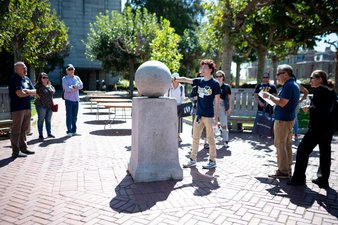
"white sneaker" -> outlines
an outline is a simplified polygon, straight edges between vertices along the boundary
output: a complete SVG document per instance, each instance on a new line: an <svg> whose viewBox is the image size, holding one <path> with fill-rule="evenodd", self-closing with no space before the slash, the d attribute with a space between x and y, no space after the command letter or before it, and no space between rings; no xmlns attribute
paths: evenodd
<svg viewBox="0 0 338 225"><path fill-rule="evenodd" d="M68 137L72 137L73 135L73 133L68 133L67 135Z"/></svg>
<svg viewBox="0 0 338 225"><path fill-rule="evenodd" d="M216 167L216 162L209 160L208 164L202 166L203 169L211 169Z"/></svg>
<svg viewBox="0 0 338 225"><path fill-rule="evenodd" d="M229 147L227 143L225 142L224 141L223 145L226 149L227 148Z"/></svg>
<svg viewBox="0 0 338 225"><path fill-rule="evenodd" d="M191 159L185 164L183 164L183 168L188 168L196 166L196 161Z"/></svg>

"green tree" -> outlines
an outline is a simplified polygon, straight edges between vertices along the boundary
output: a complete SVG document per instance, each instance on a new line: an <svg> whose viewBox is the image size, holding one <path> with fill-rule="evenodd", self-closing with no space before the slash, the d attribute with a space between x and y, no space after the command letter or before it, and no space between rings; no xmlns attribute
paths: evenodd
<svg viewBox="0 0 338 225"><path fill-rule="evenodd" d="M197 30L200 25L204 14L204 10L202 6L202 0L160 0L162 1L154 0L128 0L126 5L129 5L136 9L136 8L147 9L148 11L157 15L158 20L162 20L162 18L169 20L171 25L175 30L176 33L180 35L181 39L179 48L179 52L183 55L182 62L179 72L181 74L185 74L185 76L190 76L189 73L195 74L198 63L201 56L201 49L198 43L199 36L197 34Z"/></svg>
<svg viewBox="0 0 338 225"><path fill-rule="evenodd" d="M167 65L170 70L173 71L178 71L180 67L180 60L182 59L182 55L179 53L178 48L178 44L180 40L180 39L179 35L175 34L174 29L170 26L170 22L167 20L163 20L159 30L156 30L156 36L152 42L151 43L152 52L151 53L151 59L160 61ZM172 51L168 51L169 48Z"/></svg>
<svg viewBox="0 0 338 225"><path fill-rule="evenodd" d="M243 27L245 24L248 17L253 14L259 9L272 3L272 0L256 0L252 1L244 0L246 1L228 0L219 0L216 4L212 3L204 5L207 11L208 19L206 27L208 27L206 30L208 34L205 36L213 39L217 39L213 41L213 48L216 48L218 50L214 50L217 54L217 58L220 57L221 58L216 60L221 62L222 68L226 74L231 74L231 63L233 59L234 51L234 47L236 43L236 39L241 38L241 36L245 34L245 31L243 31ZM211 43L210 41L206 43Z"/></svg>
<svg viewBox="0 0 338 225"><path fill-rule="evenodd" d="M175 29L176 33L182 36L186 29L191 30L195 30L195 28L199 26L201 18L202 18L204 11L201 6L202 0L160 0L162 1L154 0L128 0L126 4L135 8L139 8L143 9L146 8L149 12L157 14L158 19L164 18L170 21L171 26Z"/></svg>
<svg viewBox="0 0 338 225"><path fill-rule="evenodd" d="M165 60L170 70L176 70L181 58L177 51L179 37L175 34L168 21L164 20L157 22L157 18L155 14L150 14L146 9L133 11L131 7L126 7L122 14L112 10L110 15L99 14L94 23L90 24L90 28L87 39L85 43L86 47L86 54L90 59L101 61L105 70L117 71L129 75L130 89L131 95L134 89L133 85L134 81L134 75L136 66L150 59L156 59Z"/></svg>
<svg viewBox="0 0 338 225"><path fill-rule="evenodd" d="M2 12L0 18L0 50L3 49L14 55L14 61L24 61L34 67L41 68L45 66L50 61L56 58L67 54L69 47L67 29L64 23L57 17L55 12L51 10L49 1L41 0L1 0Z"/></svg>

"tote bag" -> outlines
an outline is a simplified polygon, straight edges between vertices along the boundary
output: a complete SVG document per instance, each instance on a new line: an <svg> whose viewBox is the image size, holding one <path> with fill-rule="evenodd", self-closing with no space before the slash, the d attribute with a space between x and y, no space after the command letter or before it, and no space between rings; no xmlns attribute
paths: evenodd
<svg viewBox="0 0 338 225"><path fill-rule="evenodd" d="M274 133L273 128L274 130L274 118L272 114L273 113L269 113L265 112L265 108L263 108L263 111L257 111L256 117L255 119L254 126L252 132L260 135L269 137L273 137Z"/></svg>

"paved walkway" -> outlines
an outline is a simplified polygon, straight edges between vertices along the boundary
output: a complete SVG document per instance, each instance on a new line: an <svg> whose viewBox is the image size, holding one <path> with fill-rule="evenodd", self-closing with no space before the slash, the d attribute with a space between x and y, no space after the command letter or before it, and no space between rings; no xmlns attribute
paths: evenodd
<svg viewBox="0 0 338 225"><path fill-rule="evenodd" d="M60 103L59 111L53 115L53 133L56 139L46 139L42 142L38 141L36 126L33 135L28 137L29 149L35 151L35 155L14 160L10 159L11 151L9 140L0 140L0 224L171 224L285 224L338 224L338 136L335 137L332 146L332 171L330 179L331 188L327 190L320 189L310 181L315 176L318 165L318 149L316 148L309 162L307 183L306 187L288 187L285 180L267 178L267 174L276 170L276 158L271 139L264 139L250 133L230 133L230 148L218 150L217 162L218 168L211 170L203 170L200 165L206 162L208 152L202 148L198 155L198 164L196 168L183 170L183 180L146 183L134 183L126 171L131 149L131 121L117 121L105 130L104 126L106 115L101 115L100 120L96 120L95 113L91 113L89 104L81 103L78 121L80 135L69 138L65 137L65 113L64 104L61 99L56 99ZM186 161L191 144L191 127L185 124L184 130L182 148L178 150L181 164ZM293 144L295 151L297 143Z"/></svg>

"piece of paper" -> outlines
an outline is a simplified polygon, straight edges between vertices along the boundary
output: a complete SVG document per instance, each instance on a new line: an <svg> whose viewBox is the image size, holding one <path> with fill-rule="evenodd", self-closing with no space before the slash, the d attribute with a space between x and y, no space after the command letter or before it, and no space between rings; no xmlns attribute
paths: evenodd
<svg viewBox="0 0 338 225"><path fill-rule="evenodd" d="M269 99L267 98L263 98L263 93L264 93L262 89L258 94L262 99L266 101L269 105L273 106L277 105Z"/></svg>

